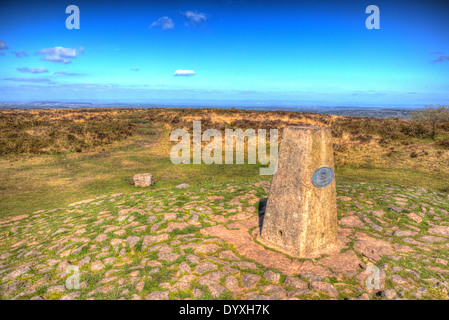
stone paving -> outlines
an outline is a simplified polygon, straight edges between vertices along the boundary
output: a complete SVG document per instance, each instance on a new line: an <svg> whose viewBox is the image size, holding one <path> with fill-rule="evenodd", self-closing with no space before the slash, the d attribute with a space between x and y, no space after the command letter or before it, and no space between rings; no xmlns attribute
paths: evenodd
<svg viewBox="0 0 449 320"><path fill-rule="evenodd" d="M182 189L151 189L127 195L117 194L87 200L72 204L65 208L38 211L0 221L0 299L63 299L125 299L130 300L153 299L448 299L449 259L449 195L421 189L364 184L338 184L339 245L309 259L296 259L264 247L257 240L263 218L263 199L268 196L269 182L261 181L244 185L233 183Z"/></svg>

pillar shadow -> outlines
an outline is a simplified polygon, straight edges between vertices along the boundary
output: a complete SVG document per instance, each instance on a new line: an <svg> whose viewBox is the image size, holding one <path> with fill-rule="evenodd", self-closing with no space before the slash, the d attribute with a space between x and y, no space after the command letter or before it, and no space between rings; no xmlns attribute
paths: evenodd
<svg viewBox="0 0 449 320"><path fill-rule="evenodd" d="M268 197L259 200L259 207L258 211L259 217L259 235L261 235L263 226L264 217L267 204L268 198Z"/></svg>

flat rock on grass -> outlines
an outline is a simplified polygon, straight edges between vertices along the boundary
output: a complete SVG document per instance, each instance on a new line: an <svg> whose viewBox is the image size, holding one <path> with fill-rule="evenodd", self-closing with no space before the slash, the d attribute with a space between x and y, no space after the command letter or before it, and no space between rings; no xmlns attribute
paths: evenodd
<svg viewBox="0 0 449 320"><path fill-rule="evenodd" d="M213 253L221 249L221 247L215 244L205 244L196 248L194 251L196 254L201 253Z"/></svg>
<svg viewBox="0 0 449 320"><path fill-rule="evenodd" d="M140 237L136 236L129 236L126 240L128 244L131 248L135 246L138 242L140 239Z"/></svg>
<svg viewBox="0 0 449 320"><path fill-rule="evenodd" d="M30 267L31 263L27 263L17 268L13 271L7 275L3 278L3 282L4 282L16 279L18 277L30 271Z"/></svg>
<svg viewBox="0 0 449 320"><path fill-rule="evenodd" d="M167 291L156 291L152 292L145 297L145 300L167 300L169 297L169 292Z"/></svg>
<svg viewBox="0 0 449 320"><path fill-rule="evenodd" d="M363 222L360 219L360 218L354 215L350 216L348 216L343 218L340 220L340 224L347 227L363 227L365 226Z"/></svg>
<svg viewBox="0 0 449 320"><path fill-rule="evenodd" d="M292 287L295 289L307 289L308 287L308 283L305 281L298 278L292 277L287 277L285 280L284 284L287 286Z"/></svg>
<svg viewBox="0 0 449 320"><path fill-rule="evenodd" d="M259 275L247 273L248 274L244 274L242 278L242 283L244 286L245 287L251 289L255 287L258 282L261 278Z"/></svg>
<svg viewBox="0 0 449 320"><path fill-rule="evenodd" d="M218 266L208 261L204 261L199 264L194 268L194 272L197 273L201 274L205 272L214 270L218 270Z"/></svg>
<svg viewBox="0 0 449 320"><path fill-rule="evenodd" d="M147 247L155 243L156 243L168 240L169 239L169 235L166 233L162 233L164 234L154 235L150 235L144 236L143 240L142 247L143 248Z"/></svg>
<svg viewBox="0 0 449 320"><path fill-rule="evenodd" d="M448 237L449 237L449 226L435 226L428 229L427 232L433 234L442 235Z"/></svg>
<svg viewBox="0 0 449 320"><path fill-rule="evenodd" d="M240 260L231 250L227 250L219 253L219 257L223 259L225 259L233 261L238 261Z"/></svg>
<svg viewBox="0 0 449 320"><path fill-rule="evenodd" d="M356 233L356 237L357 239L354 244L354 249L362 254L369 259L375 262L381 260L381 255L393 255L394 251L391 244L389 242L376 238L374 238L362 233Z"/></svg>
<svg viewBox="0 0 449 320"><path fill-rule="evenodd" d="M393 233L393 236L401 237L408 236L413 236L417 234L417 232L409 230L398 230Z"/></svg>
<svg viewBox="0 0 449 320"><path fill-rule="evenodd" d="M338 296L338 292L335 288L334 286L329 283L325 282L315 281L310 283L310 288L313 290L321 291L327 294L332 297L336 297Z"/></svg>
<svg viewBox="0 0 449 320"><path fill-rule="evenodd" d="M355 275L361 268L363 264L361 260L357 256L353 250L348 250L343 253L336 253L329 256L320 260L319 263L333 270L334 272L346 274L348 277Z"/></svg>

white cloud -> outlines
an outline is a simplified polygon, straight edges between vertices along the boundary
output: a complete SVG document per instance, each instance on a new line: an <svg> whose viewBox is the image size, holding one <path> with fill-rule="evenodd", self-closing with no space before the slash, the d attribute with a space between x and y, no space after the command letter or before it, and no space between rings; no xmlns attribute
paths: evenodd
<svg viewBox="0 0 449 320"><path fill-rule="evenodd" d="M201 24L201 23L206 21L208 19L206 15L207 14L197 12L195 11L188 11L181 13L188 18L192 24L197 25Z"/></svg>
<svg viewBox="0 0 449 320"><path fill-rule="evenodd" d="M194 76L196 73L192 70L176 70L173 75L176 76L186 76L186 77L190 76Z"/></svg>
<svg viewBox="0 0 449 320"><path fill-rule="evenodd" d="M160 27L164 30L167 30L172 29L175 27L174 23L172 19L166 16L164 16L153 22L149 27L149 28L156 27Z"/></svg>
<svg viewBox="0 0 449 320"><path fill-rule="evenodd" d="M0 41L0 50L8 49L8 47L5 41L1 40Z"/></svg>
<svg viewBox="0 0 449 320"><path fill-rule="evenodd" d="M48 69L43 67L37 68L31 68L31 69L27 67L23 67L21 68L17 68L18 71L24 73L44 73L48 72Z"/></svg>
<svg viewBox="0 0 449 320"><path fill-rule="evenodd" d="M53 48L48 48L37 51L36 54L46 56L41 59L41 60L45 61L49 61L59 63L68 64L72 62L72 59L76 58L76 57L84 52L84 48L82 46L78 49L67 48L59 47L55 47Z"/></svg>

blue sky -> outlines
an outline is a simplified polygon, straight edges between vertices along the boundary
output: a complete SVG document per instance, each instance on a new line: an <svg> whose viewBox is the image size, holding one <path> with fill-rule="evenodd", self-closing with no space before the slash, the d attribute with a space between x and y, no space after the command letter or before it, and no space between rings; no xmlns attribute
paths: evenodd
<svg viewBox="0 0 449 320"><path fill-rule="evenodd" d="M400 1L230 1L220 0L204 2L198 1L75 1L13 1L0 3L0 101L66 101L217 105L308 106L416 106L427 104L449 103L449 31L448 6L438 2ZM67 30L65 7L72 3L80 8L80 30ZM367 30L365 7L375 3L380 9L380 30Z"/></svg>

